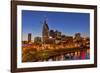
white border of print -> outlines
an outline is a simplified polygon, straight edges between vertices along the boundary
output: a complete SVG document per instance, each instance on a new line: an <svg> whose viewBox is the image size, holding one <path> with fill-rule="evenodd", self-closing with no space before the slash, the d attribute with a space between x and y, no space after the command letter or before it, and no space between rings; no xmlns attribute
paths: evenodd
<svg viewBox="0 0 100 73"><path fill-rule="evenodd" d="M17 68L23 68L38 67L43 67L58 66L73 65L79 65L90 64L94 64L94 10L92 9L84 9L70 8L62 8L58 7L60 8L56 7L47 7L33 6L26 6L18 5L17 8L17 48L18 46L17 51ZM56 61L52 62L27 62L29 63L25 62L27 63L22 63L22 54L21 45L22 47L21 42L21 38L22 30L21 32L22 26L21 28L22 24L22 16L21 18L22 14L22 10L26 10L41 11L47 11L62 12L71 12L86 13L90 13L90 59L88 60L77 60L65 61L61 61L57 62L59 61L54 62Z"/></svg>

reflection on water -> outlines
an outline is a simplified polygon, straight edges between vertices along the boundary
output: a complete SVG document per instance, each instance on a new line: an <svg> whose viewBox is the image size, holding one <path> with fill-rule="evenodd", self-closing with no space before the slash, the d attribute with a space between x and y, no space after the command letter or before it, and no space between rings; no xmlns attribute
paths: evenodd
<svg viewBox="0 0 100 73"><path fill-rule="evenodd" d="M70 60L79 60L90 59L90 52L88 48L86 51L78 51L73 53L69 53L62 55L54 57L48 59L47 61L57 61ZM45 61L45 60L44 59L44 61Z"/></svg>

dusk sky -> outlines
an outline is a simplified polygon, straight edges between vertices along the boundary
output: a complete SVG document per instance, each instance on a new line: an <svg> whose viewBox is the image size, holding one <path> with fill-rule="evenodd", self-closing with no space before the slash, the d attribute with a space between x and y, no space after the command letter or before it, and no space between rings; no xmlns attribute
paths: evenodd
<svg viewBox="0 0 100 73"><path fill-rule="evenodd" d="M22 10L22 38L23 40L27 40L27 37L28 33L32 33L32 41L34 37L38 36L42 36L42 29L43 23L45 19L47 20L50 31L51 29L53 30L57 30L61 32L63 32L61 33L69 36L74 36L74 34L78 32L82 34L81 35L86 37L88 36L89 38L90 32L90 27L89 29L90 25L90 17L89 13L79 13L63 12L55 12L39 11L34 11L26 10Z"/></svg>

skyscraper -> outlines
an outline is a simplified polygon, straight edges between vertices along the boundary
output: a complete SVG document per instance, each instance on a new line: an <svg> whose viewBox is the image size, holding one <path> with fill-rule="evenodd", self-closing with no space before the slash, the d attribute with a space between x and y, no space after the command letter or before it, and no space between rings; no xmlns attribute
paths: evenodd
<svg viewBox="0 0 100 73"><path fill-rule="evenodd" d="M34 39L34 43L39 44L41 44L41 37L35 37Z"/></svg>
<svg viewBox="0 0 100 73"><path fill-rule="evenodd" d="M55 31L54 30L50 30L49 35L51 38L55 38Z"/></svg>
<svg viewBox="0 0 100 73"><path fill-rule="evenodd" d="M76 33L74 38L76 41L80 41L81 39L81 34L80 33Z"/></svg>
<svg viewBox="0 0 100 73"><path fill-rule="evenodd" d="M47 43L48 42L49 34L49 29L47 21L45 20L43 24L42 37L43 43Z"/></svg>
<svg viewBox="0 0 100 73"><path fill-rule="evenodd" d="M28 33L28 42L31 42L31 35L32 37L31 33Z"/></svg>

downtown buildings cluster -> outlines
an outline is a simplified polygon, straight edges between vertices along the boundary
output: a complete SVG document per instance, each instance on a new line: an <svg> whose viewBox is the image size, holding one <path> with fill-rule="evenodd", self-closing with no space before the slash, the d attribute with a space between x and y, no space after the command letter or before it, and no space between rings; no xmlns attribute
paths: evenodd
<svg viewBox="0 0 100 73"><path fill-rule="evenodd" d="M81 34L79 33L75 33L75 36L68 36L64 34L62 34L62 32L57 30L49 29L49 27L47 21L45 20L43 24L42 31L42 36L40 36L34 37L34 43L32 40L32 34L30 33L28 33L28 40L22 41L23 47L24 48L31 48L35 50L41 50L56 49L70 48L74 48L79 47L77 48L84 47L88 47L88 49L90 45L90 41L89 37L81 37ZM27 44L26 46L24 45Z"/></svg>

